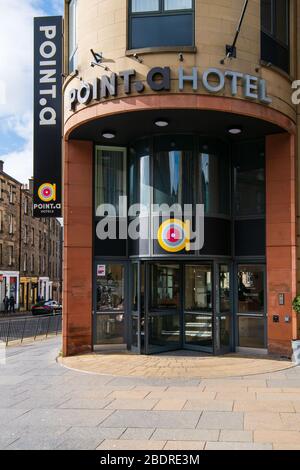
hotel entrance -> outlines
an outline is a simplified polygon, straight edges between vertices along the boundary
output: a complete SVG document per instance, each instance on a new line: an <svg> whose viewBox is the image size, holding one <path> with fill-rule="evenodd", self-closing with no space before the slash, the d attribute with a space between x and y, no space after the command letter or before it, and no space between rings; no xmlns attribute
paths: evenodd
<svg viewBox="0 0 300 470"><path fill-rule="evenodd" d="M147 270L149 281L149 297L148 308L145 313L145 353L148 354L179 349L186 349L215 354L229 352L231 347L232 316L231 311L230 265L213 262L172 262L161 262L159 263L149 263Z"/></svg>

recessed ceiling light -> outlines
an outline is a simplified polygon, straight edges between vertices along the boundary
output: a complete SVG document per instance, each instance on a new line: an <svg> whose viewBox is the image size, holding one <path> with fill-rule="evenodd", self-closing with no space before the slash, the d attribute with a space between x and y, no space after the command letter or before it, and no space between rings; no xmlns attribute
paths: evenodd
<svg viewBox="0 0 300 470"><path fill-rule="evenodd" d="M102 137L106 139L114 139L116 136L116 134L110 131L106 131L102 133Z"/></svg>
<svg viewBox="0 0 300 470"><path fill-rule="evenodd" d="M169 124L170 123L166 120L162 119L159 119L155 121L155 125L159 127L167 127Z"/></svg>
<svg viewBox="0 0 300 470"><path fill-rule="evenodd" d="M242 128L237 126L233 127L232 127L228 129L228 132L232 135L238 135L242 133Z"/></svg>

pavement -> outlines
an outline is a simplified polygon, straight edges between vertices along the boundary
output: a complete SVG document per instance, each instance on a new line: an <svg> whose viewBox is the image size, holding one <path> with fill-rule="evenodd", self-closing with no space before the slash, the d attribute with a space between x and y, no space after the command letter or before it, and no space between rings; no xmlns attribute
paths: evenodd
<svg viewBox="0 0 300 470"><path fill-rule="evenodd" d="M110 375L80 372L66 368L56 361L61 345L61 339L57 337L21 346L7 348L7 365L0 365L0 449L42 449L157 450L227 450L234 449L257 450L300 449L300 367L248 376L216 378L180 378Z"/></svg>

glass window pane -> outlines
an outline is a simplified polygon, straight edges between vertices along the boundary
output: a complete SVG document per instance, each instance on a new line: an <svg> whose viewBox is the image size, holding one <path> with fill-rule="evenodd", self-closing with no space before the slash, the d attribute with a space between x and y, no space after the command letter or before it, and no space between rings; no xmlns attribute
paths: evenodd
<svg viewBox="0 0 300 470"><path fill-rule="evenodd" d="M170 151L168 152L159 152L155 155L154 164L154 204L167 204L170 206L177 203L181 204L182 196L182 151Z"/></svg>
<svg viewBox="0 0 300 470"><path fill-rule="evenodd" d="M159 11L159 0L132 0L132 12L135 13L140 12Z"/></svg>
<svg viewBox="0 0 300 470"><path fill-rule="evenodd" d="M200 178L199 185L201 189L201 200L205 207L205 212L211 214L229 214L230 211L229 206L229 181L230 177L229 170L229 166L226 149L218 148L215 146L205 144L200 146L199 165L199 176Z"/></svg>
<svg viewBox="0 0 300 470"><path fill-rule="evenodd" d="M152 309L175 309L179 308L179 269L180 269L178 265L170 265L154 264L151 268L151 279L152 283L151 296L151 305Z"/></svg>
<svg viewBox="0 0 300 470"><path fill-rule="evenodd" d="M205 315L185 314L185 342L187 345L191 345L212 348L213 346L213 334L212 319L212 315Z"/></svg>
<svg viewBox="0 0 300 470"><path fill-rule="evenodd" d="M224 347L228 347L230 346L230 342L231 322L231 317L227 315L228 316L224 316L220 317L220 344L221 348Z"/></svg>
<svg viewBox="0 0 300 470"><path fill-rule="evenodd" d="M97 315L96 340L96 344L124 344L124 314L120 314L116 315L112 314Z"/></svg>
<svg viewBox="0 0 300 470"><path fill-rule="evenodd" d="M272 6L273 0L262 0L261 3L261 20L262 28L267 32L271 34L272 34Z"/></svg>
<svg viewBox="0 0 300 470"><path fill-rule="evenodd" d="M179 344L180 338L180 323L178 314L169 314L167 315L151 315L149 318L148 329L149 327L149 347L162 347Z"/></svg>
<svg viewBox="0 0 300 470"><path fill-rule="evenodd" d="M239 317L239 347L257 348L262 349L265 347L264 332L265 324L265 320L262 318L257 318Z"/></svg>
<svg viewBox="0 0 300 470"><path fill-rule="evenodd" d="M139 333L139 318L135 316L132 316L131 327L131 346L136 348L138 347Z"/></svg>
<svg viewBox="0 0 300 470"><path fill-rule="evenodd" d="M281 42L287 45L289 44L288 37L289 26L288 23L288 2L285 0L276 0L276 25L275 29L276 35L276 39Z"/></svg>
<svg viewBox="0 0 300 470"><path fill-rule="evenodd" d="M112 265L99 265L97 271L96 285L97 299L97 313L102 312L124 312L124 266L115 264Z"/></svg>
<svg viewBox="0 0 300 470"><path fill-rule="evenodd" d="M148 208L150 203L150 151L149 144L148 140L138 143L130 149L130 158L129 179L130 193L129 191L130 201L130 205L137 204L142 204Z"/></svg>
<svg viewBox="0 0 300 470"><path fill-rule="evenodd" d="M113 149L98 148L96 152L95 199L95 208L102 204L111 204L115 208L117 216L119 213L119 198L126 195L126 155L123 149Z"/></svg>
<svg viewBox="0 0 300 470"><path fill-rule="evenodd" d="M177 10L192 9L192 0L164 0L164 9L167 10Z"/></svg>
<svg viewBox="0 0 300 470"><path fill-rule="evenodd" d="M132 266L132 310L136 312L137 310L138 312L138 295L139 291L138 286L138 264L134 263Z"/></svg>
<svg viewBox="0 0 300 470"><path fill-rule="evenodd" d="M238 216L256 216L265 214L265 163L264 144L249 143L247 144L238 144L235 148L234 164L235 184L235 214Z"/></svg>
<svg viewBox="0 0 300 470"><path fill-rule="evenodd" d="M160 15L156 14L141 16L133 15L131 22L131 31L130 46L132 49L152 47L193 46L194 44L194 16L192 11L180 14L166 14Z"/></svg>
<svg viewBox="0 0 300 470"><path fill-rule="evenodd" d="M197 266L185 266L185 310L192 311L206 311L212 309L212 279L211 266Z"/></svg>
<svg viewBox="0 0 300 470"><path fill-rule="evenodd" d="M265 302L264 297L264 289L265 271L263 266L251 265L240 265L238 271L238 313L251 313L264 312L264 306Z"/></svg>
<svg viewBox="0 0 300 470"><path fill-rule="evenodd" d="M220 300L219 298L220 306L220 312L222 313L231 311L230 310L230 275L229 266L227 265L220 265L219 272L219 292Z"/></svg>

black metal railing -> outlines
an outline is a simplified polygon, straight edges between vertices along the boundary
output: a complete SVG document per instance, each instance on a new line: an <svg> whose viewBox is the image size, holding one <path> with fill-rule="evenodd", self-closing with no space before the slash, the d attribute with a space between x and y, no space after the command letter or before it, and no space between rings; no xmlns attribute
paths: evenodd
<svg viewBox="0 0 300 470"><path fill-rule="evenodd" d="M56 315L52 315L37 317L33 317L17 319L11 319L0 321L0 341L5 342L7 346L10 341L19 341L22 343L24 339L31 338L35 341L37 337L45 336L46 338L50 335L58 335L62 329L62 317L61 313Z"/></svg>

